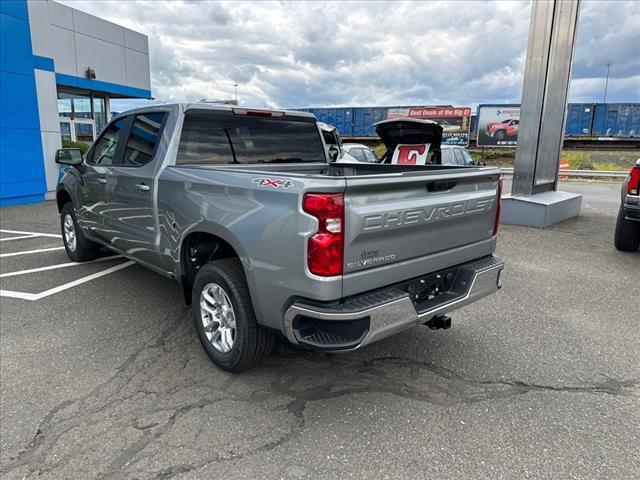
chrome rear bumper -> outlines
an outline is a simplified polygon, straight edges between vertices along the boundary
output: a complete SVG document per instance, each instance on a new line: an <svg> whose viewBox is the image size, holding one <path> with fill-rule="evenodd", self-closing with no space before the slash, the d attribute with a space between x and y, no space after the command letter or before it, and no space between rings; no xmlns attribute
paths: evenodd
<svg viewBox="0 0 640 480"><path fill-rule="evenodd" d="M395 286L353 298L344 303L326 306L300 302L296 302L287 309L284 318L283 330L288 340L295 344L305 345L323 350L336 351L352 350L379 340L414 326L425 323L435 316L458 309L494 292L501 288L500 275L505 263L497 256L489 256L472 262L458 266L458 273L449 291L430 300L417 303L413 302L409 293ZM353 338L346 342L334 341L339 335L320 335L324 343L304 337L295 325L298 319L316 319L324 322L357 321L362 324L368 318L368 327L359 338Z"/></svg>

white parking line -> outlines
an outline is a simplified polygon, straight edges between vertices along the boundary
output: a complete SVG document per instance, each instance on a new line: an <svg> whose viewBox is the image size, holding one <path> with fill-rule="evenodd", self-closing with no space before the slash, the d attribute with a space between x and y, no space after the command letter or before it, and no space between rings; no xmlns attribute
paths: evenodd
<svg viewBox="0 0 640 480"><path fill-rule="evenodd" d="M23 255L31 254L50 251L61 250L65 248L66 247L62 246L60 247L56 247L26 251L18 252L14 252L2 254L0 254L0 258Z"/></svg>
<svg viewBox="0 0 640 480"><path fill-rule="evenodd" d="M32 238L36 238L40 236L41 235L37 235L33 234L34 235L25 235L13 237L4 238L0 238L0 242L14 240L27 239Z"/></svg>
<svg viewBox="0 0 640 480"><path fill-rule="evenodd" d="M127 261L127 262L93 274L81 278L36 294L23 292L4 290L0 290L0 296L3 296L15 298L32 301L40 300L41 299L68 289L106 275L128 267L136 263L132 261Z"/></svg>
<svg viewBox="0 0 640 480"><path fill-rule="evenodd" d="M71 262L43 267L36 268L20 271L11 272L0 274L0 278L4 278L45 271L73 266L84 265L106 261L115 259L124 258L120 255L112 255L114 256L105 257L90 261L81 263L75 262Z"/></svg>
<svg viewBox="0 0 640 480"><path fill-rule="evenodd" d="M60 234L53 234L37 232L18 231L10 230L0 229L0 233L9 233L16 234L29 235L40 236L56 238L62 238Z"/></svg>

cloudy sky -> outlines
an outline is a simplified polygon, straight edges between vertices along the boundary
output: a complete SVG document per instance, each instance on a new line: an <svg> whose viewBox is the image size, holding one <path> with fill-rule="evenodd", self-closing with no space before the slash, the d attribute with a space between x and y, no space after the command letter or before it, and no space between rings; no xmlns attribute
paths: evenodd
<svg viewBox="0 0 640 480"><path fill-rule="evenodd" d="M475 105L482 103L520 102L530 11L530 1L496 2L487 1L411 2L306 2L100 1L76 1L62 0L66 4L144 33L149 36L152 93L160 101L193 101L201 99L233 98L235 83L239 84L238 95L240 104L271 107L412 105L438 104ZM605 79L604 62L613 61L607 99L611 102L640 101L640 4L636 1L588 0L582 2L570 95L571 102L602 102ZM114 108L133 105L115 103Z"/></svg>

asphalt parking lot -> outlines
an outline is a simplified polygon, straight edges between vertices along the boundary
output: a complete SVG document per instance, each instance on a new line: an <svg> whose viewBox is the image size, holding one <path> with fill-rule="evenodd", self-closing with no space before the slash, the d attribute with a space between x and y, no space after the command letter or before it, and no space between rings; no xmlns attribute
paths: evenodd
<svg viewBox="0 0 640 480"><path fill-rule="evenodd" d="M2 479L77 479L326 478L505 478L575 478L640 479L640 253L620 253L612 247L618 201L618 184L585 200L584 215L546 230L502 225L497 253L507 261L500 293L453 313L453 328L442 332L419 327L352 353L333 355L304 352L281 345L264 366L236 376L215 368L200 346L178 285L121 258L107 258L90 264L70 265L62 246L55 203L5 208L1 210L0 345L0 438Z"/></svg>

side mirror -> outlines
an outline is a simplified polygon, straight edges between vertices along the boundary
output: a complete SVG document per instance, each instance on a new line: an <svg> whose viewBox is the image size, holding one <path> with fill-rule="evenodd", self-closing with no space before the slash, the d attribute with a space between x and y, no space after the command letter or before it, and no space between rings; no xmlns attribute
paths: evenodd
<svg viewBox="0 0 640 480"><path fill-rule="evenodd" d="M58 164L75 166L82 164L83 159L81 150L76 148L64 148L56 150L55 161Z"/></svg>
<svg viewBox="0 0 640 480"><path fill-rule="evenodd" d="M334 145L333 145L329 147L328 151L329 157L332 162L334 162L338 159L339 153L339 149Z"/></svg>

